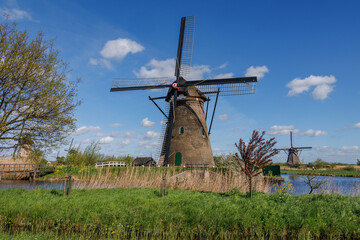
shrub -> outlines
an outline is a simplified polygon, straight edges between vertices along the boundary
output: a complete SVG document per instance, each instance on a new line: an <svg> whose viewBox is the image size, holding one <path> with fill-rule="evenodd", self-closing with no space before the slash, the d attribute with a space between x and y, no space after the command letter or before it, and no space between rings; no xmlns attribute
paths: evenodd
<svg viewBox="0 0 360 240"><path fill-rule="evenodd" d="M273 185L274 192L275 194L280 196L281 199L284 199L290 197L290 194L295 192L295 190L292 184L290 183L284 183L280 185L277 183Z"/></svg>
<svg viewBox="0 0 360 240"><path fill-rule="evenodd" d="M348 167L344 167L343 170L348 171L355 171L355 167L353 166L346 166Z"/></svg>

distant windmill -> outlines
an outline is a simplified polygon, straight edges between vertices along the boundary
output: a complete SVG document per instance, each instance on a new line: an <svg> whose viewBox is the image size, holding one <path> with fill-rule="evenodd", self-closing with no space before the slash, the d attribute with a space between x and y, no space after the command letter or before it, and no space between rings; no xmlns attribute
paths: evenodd
<svg viewBox="0 0 360 240"><path fill-rule="evenodd" d="M291 165L296 164L301 164L301 163L299 159L299 154L298 154L301 150L306 149L310 149L313 147L293 147L292 136L292 131L290 131L290 139L291 147L289 148L284 148L278 149L276 150L281 150L285 151L288 155L287 164Z"/></svg>
<svg viewBox="0 0 360 240"><path fill-rule="evenodd" d="M213 166L214 162L209 137L216 107L218 96L222 96L251 94L255 93L257 78L253 77L213 79L186 81L184 77L190 70L193 46L194 17L182 17L181 22L178 47L175 70L175 75L176 79L172 82L169 78L135 79L115 79L110 92L119 91L144 90L168 88L168 92L166 96L153 98L149 96L149 100L151 100L165 117L165 123L162 130L158 164L164 166L206 165ZM208 112L208 96L216 96L216 98L209 129L206 124L206 120ZM163 99L168 103L165 111L162 110L154 100ZM206 113L204 110L204 102L207 102Z"/></svg>

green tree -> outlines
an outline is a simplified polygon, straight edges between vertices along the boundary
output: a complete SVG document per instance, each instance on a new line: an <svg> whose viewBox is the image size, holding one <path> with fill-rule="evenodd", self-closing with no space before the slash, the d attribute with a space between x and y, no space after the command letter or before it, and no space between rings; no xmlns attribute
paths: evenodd
<svg viewBox="0 0 360 240"><path fill-rule="evenodd" d="M258 131L254 130L250 139L248 143L241 139L240 139L238 145L236 142L235 145L240 153L235 153L235 159L238 165L246 176L248 178L250 198L252 199L253 192L253 188L252 183L253 178L260 174L261 172L260 170L271 164L272 160L271 157L278 154L279 150L274 149L276 142L274 137L266 141L263 137L265 134L264 130L260 136Z"/></svg>
<svg viewBox="0 0 360 240"><path fill-rule="evenodd" d="M63 142L70 132L75 129L75 122L74 113L75 109L80 103L77 99L77 87L79 80L71 81L66 78L69 71L68 65L60 58L59 51L54 48L54 40L45 40L42 32L40 32L32 39L27 31L18 30L15 23L4 22L0 26L0 144L0 150L8 149L6 150L16 149L24 136L32 140L34 149L43 149L47 150Z"/></svg>

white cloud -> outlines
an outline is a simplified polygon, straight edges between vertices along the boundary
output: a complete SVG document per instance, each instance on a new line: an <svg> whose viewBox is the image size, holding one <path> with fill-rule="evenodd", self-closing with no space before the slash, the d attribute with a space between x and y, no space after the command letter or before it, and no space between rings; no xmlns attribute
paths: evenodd
<svg viewBox="0 0 360 240"><path fill-rule="evenodd" d="M270 135L289 135L291 130L294 134L295 133L299 132L299 130L295 129L293 125L275 125L271 127L270 126L270 131L267 133Z"/></svg>
<svg viewBox="0 0 360 240"><path fill-rule="evenodd" d="M90 139L83 139L85 140L80 140L79 142L84 144L88 144L92 142L92 140Z"/></svg>
<svg viewBox="0 0 360 240"><path fill-rule="evenodd" d="M147 131L145 135L144 134L144 139L155 139L159 137L160 135L161 134L153 131Z"/></svg>
<svg viewBox="0 0 360 240"><path fill-rule="evenodd" d="M225 63L219 66L218 65L218 69L224 69L227 65L227 63Z"/></svg>
<svg viewBox="0 0 360 240"><path fill-rule="evenodd" d="M31 14L30 13L20 9L14 8L10 9L6 8L0 8L0 17L5 18L3 19L7 18L10 20L32 20Z"/></svg>
<svg viewBox="0 0 360 240"><path fill-rule="evenodd" d="M158 147L158 143L156 142L152 142L148 140L143 140L145 141L139 141L138 146L146 149L153 149Z"/></svg>
<svg viewBox="0 0 360 240"><path fill-rule="evenodd" d="M360 122L358 123L357 123L352 127L355 128L360 128Z"/></svg>
<svg viewBox="0 0 360 240"><path fill-rule="evenodd" d="M100 132L98 132L94 134L94 136L99 137L103 137L107 135L107 134Z"/></svg>
<svg viewBox="0 0 360 240"><path fill-rule="evenodd" d="M144 47L136 42L129 39L121 38L117 38L119 39L108 41L103 48L100 53L103 57L109 59L113 59L121 61L127 54L132 53L132 54L143 51Z"/></svg>
<svg viewBox="0 0 360 240"><path fill-rule="evenodd" d="M341 149L342 151L347 152L358 152L360 150L359 146L342 146Z"/></svg>
<svg viewBox="0 0 360 240"><path fill-rule="evenodd" d="M226 73L224 74L220 74L215 76L214 79L230 78L231 78L235 75L232 73Z"/></svg>
<svg viewBox="0 0 360 240"><path fill-rule="evenodd" d="M118 123L114 123L109 126L114 127L121 127L124 125L122 124Z"/></svg>
<svg viewBox="0 0 360 240"><path fill-rule="evenodd" d="M155 122L150 121L148 118L144 118L141 123L141 124L143 127L147 127L151 128L154 127Z"/></svg>
<svg viewBox="0 0 360 240"><path fill-rule="evenodd" d="M122 141L117 145L124 146L126 146L130 144L131 144L131 140L130 139L126 139Z"/></svg>
<svg viewBox="0 0 360 240"><path fill-rule="evenodd" d="M204 75L207 74L209 74L211 71L210 66L206 65L196 65L191 67L190 72L186 77L186 79L191 80L200 80L204 79Z"/></svg>
<svg viewBox="0 0 360 240"><path fill-rule="evenodd" d="M323 136L329 134L325 131L317 130L309 129L309 130L302 132L300 132L300 135L307 136Z"/></svg>
<svg viewBox="0 0 360 240"><path fill-rule="evenodd" d="M163 125L167 124L167 122L163 120L162 121L161 119L160 124Z"/></svg>
<svg viewBox="0 0 360 240"><path fill-rule="evenodd" d="M125 132L125 133L120 135L120 137L127 138L136 138L136 136L135 132L131 131L129 131Z"/></svg>
<svg viewBox="0 0 360 240"><path fill-rule="evenodd" d="M226 114L221 114L223 115L219 115L218 118L220 120L228 120L228 115Z"/></svg>
<svg viewBox="0 0 360 240"><path fill-rule="evenodd" d="M301 131L298 129L294 129L296 128L292 125L282 125L284 126L279 125L275 125L271 127L269 132L266 132L270 135L275 135L273 136L282 135L289 135L291 130L293 133L294 134L298 134L302 136L309 136L314 137L327 135L328 134L326 131L310 129L305 131Z"/></svg>
<svg viewBox="0 0 360 240"><path fill-rule="evenodd" d="M112 132L111 132L110 136L115 138L119 136L120 136L119 133L120 132L114 131Z"/></svg>
<svg viewBox="0 0 360 240"><path fill-rule="evenodd" d="M259 79L263 78L265 73L268 73L269 71L269 70L265 65L263 66L259 66L253 67L255 66L250 66L246 71L245 76L248 77L256 76Z"/></svg>
<svg viewBox="0 0 360 240"><path fill-rule="evenodd" d="M329 76L317 76L311 75L308 77L303 79L297 78L294 79L287 84L287 87L291 89L288 93L288 96L294 96L304 92L308 92L309 91L311 87L315 87L311 94L314 99L319 100L323 100L327 98L330 92L332 92L334 87L332 84L333 84L337 81L335 77L331 75Z"/></svg>
<svg viewBox="0 0 360 240"><path fill-rule="evenodd" d="M167 77L173 77L174 75L175 63L175 59L167 59L162 61L160 60L153 59L145 65L140 68L139 72L134 72L137 77L142 78L148 78Z"/></svg>
<svg viewBox="0 0 360 240"><path fill-rule="evenodd" d="M114 138L110 136L106 136L108 137L101 138L99 142L101 144L106 144L110 143L114 141Z"/></svg>
<svg viewBox="0 0 360 240"><path fill-rule="evenodd" d="M113 67L112 65L108 60L104 59L98 59L90 58L89 61L90 64L95 66L98 65L106 68L110 70L114 68Z"/></svg>
<svg viewBox="0 0 360 240"><path fill-rule="evenodd" d="M289 135L290 133L290 131L294 133L292 134L297 134L297 133L302 136L309 136L314 137L327 135L328 134L326 131L310 129L305 131L301 131L298 129L294 129L296 128L292 125L275 125L271 127L269 132L266 132L270 135L275 135L273 136L282 135Z"/></svg>
<svg viewBox="0 0 360 240"><path fill-rule="evenodd" d="M79 128L75 130L76 131L72 134L76 135L80 135L88 133L94 131L99 131L102 129L98 126L92 126L86 127L88 126L83 126Z"/></svg>

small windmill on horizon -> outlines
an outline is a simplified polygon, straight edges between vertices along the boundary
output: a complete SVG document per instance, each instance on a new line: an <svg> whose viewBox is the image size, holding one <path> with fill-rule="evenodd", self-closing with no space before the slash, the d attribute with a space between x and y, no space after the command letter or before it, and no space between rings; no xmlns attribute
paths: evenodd
<svg viewBox="0 0 360 240"><path fill-rule="evenodd" d="M299 157L299 152L303 150L304 149L312 149L312 147L294 147L293 144L292 135L292 131L290 131L290 148L280 148L276 150L282 150L286 153L288 154L287 163L287 164L292 165L297 165L301 164Z"/></svg>
<svg viewBox="0 0 360 240"><path fill-rule="evenodd" d="M169 78L133 79L115 79L110 92L119 91L146 90L168 88L167 95L153 98L149 96L149 98L162 113L166 123L161 132L161 141L158 161L158 165L163 166L184 166L188 165L207 166L214 166L213 156L209 137L216 107L219 96L254 94L256 89L257 77L248 77L198 80L187 81L184 77L190 72L193 47L194 17L182 17L181 21L177 55L175 69L175 74L176 80L172 82ZM207 127L208 105L211 96L216 96L215 103L209 127ZM162 110L154 100L165 100L168 104L166 110ZM206 111L204 109L204 102L207 102Z"/></svg>

